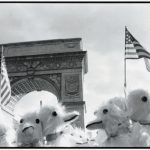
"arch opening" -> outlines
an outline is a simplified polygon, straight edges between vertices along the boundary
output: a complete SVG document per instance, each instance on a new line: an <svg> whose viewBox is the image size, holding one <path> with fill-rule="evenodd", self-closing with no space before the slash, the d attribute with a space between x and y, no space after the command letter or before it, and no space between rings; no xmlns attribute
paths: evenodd
<svg viewBox="0 0 150 150"><path fill-rule="evenodd" d="M14 115L17 116L21 116L26 113L28 112L35 111L39 110L41 106L41 102L42 102L42 106L45 105L47 105L51 103L51 102L55 102L54 103L58 101L57 97L54 94L47 91L41 90L43 91L33 91L23 96L18 102L15 106L14 109Z"/></svg>
<svg viewBox="0 0 150 150"><path fill-rule="evenodd" d="M33 92L41 92L43 91L51 93L56 96L59 101L60 99L60 90L59 92L58 88L55 83L49 80L44 79L39 77L36 77L32 79L29 78L25 78L20 80L16 82L12 85L12 96L9 103L6 105L7 109L11 111L12 112L14 112L14 109L18 102L22 100L25 96L29 94L29 95ZM25 105L24 105L25 107L27 106Z"/></svg>

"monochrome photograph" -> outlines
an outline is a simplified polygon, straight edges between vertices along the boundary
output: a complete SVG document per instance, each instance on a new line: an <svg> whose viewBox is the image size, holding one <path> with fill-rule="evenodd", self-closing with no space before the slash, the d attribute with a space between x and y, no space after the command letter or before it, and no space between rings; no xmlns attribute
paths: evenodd
<svg viewBox="0 0 150 150"><path fill-rule="evenodd" d="M22 2L6 3L2 2L0 6L0 71L0 148L14 147L43 148L66 148L70 147L79 148L109 147L113 148L120 147L150 147L150 41L150 3L104 2L98 2L94 3L90 2L64 2L44 2L20 3Z"/></svg>

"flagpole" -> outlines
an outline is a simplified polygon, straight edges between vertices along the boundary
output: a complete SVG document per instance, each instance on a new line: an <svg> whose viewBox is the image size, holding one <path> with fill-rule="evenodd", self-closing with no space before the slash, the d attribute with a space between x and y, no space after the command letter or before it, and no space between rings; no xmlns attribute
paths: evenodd
<svg viewBox="0 0 150 150"><path fill-rule="evenodd" d="M1 51L1 65L2 67L3 56L3 46L2 44ZM2 68L1 69L1 74L2 72Z"/></svg>
<svg viewBox="0 0 150 150"><path fill-rule="evenodd" d="M127 96L126 89L127 85L126 80L126 25L125 28L125 43L124 56L124 88L125 100Z"/></svg>
<svg viewBox="0 0 150 150"><path fill-rule="evenodd" d="M3 46L2 44L1 51L1 79L2 77L2 69L3 57ZM1 99L1 90L0 93L0 108L2 108L1 101L2 97Z"/></svg>
<svg viewBox="0 0 150 150"><path fill-rule="evenodd" d="M42 107L42 99L40 102L40 110Z"/></svg>
<svg viewBox="0 0 150 150"><path fill-rule="evenodd" d="M126 80L126 58L124 58L124 88L125 100L127 96L126 89L127 85Z"/></svg>

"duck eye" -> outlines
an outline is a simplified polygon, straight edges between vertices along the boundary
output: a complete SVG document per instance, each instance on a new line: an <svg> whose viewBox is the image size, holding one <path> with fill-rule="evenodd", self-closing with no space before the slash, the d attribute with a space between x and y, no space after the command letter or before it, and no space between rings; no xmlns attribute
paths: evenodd
<svg viewBox="0 0 150 150"><path fill-rule="evenodd" d="M20 123L23 123L24 119L22 119L21 118Z"/></svg>
<svg viewBox="0 0 150 150"><path fill-rule="evenodd" d="M118 126L121 126L123 124L119 123L118 122Z"/></svg>
<svg viewBox="0 0 150 150"><path fill-rule="evenodd" d="M107 114L108 113L108 109L104 109L103 112L103 114Z"/></svg>
<svg viewBox="0 0 150 150"><path fill-rule="evenodd" d="M144 96L140 99L144 102L147 102L147 98L148 97Z"/></svg>
<svg viewBox="0 0 150 150"><path fill-rule="evenodd" d="M40 122L40 121L41 120L37 119L35 120L38 125Z"/></svg>
<svg viewBox="0 0 150 150"><path fill-rule="evenodd" d="M52 114L53 116L57 116L57 112L55 111L53 111Z"/></svg>

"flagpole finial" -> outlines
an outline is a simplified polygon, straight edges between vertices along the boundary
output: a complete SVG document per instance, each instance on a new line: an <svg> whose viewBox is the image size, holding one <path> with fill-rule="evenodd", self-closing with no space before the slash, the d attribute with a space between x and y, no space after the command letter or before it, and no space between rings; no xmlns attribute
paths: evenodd
<svg viewBox="0 0 150 150"><path fill-rule="evenodd" d="M1 51L1 61L3 61L4 55L4 49L2 44Z"/></svg>
<svg viewBox="0 0 150 150"><path fill-rule="evenodd" d="M3 44L1 49L2 55L3 53Z"/></svg>
<svg viewBox="0 0 150 150"><path fill-rule="evenodd" d="M42 108L42 99L40 102L40 108Z"/></svg>
<svg viewBox="0 0 150 150"><path fill-rule="evenodd" d="M125 31L128 31L128 29L126 25L125 27Z"/></svg>

